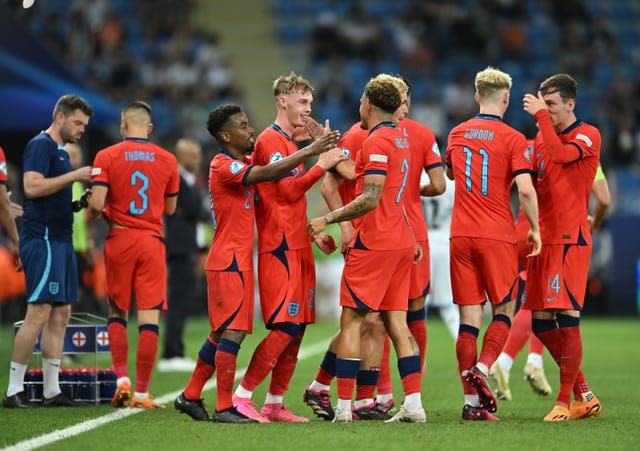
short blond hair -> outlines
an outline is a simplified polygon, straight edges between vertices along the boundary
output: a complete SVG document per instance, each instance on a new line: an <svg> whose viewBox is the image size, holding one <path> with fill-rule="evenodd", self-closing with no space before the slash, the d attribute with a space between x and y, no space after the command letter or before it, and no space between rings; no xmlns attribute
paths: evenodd
<svg viewBox="0 0 640 451"><path fill-rule="evenodd" d="M493 98L501 91L505 90L510 91L512 84L512 79L508 74L490 66L485 69L477 73L475 79L475 84L476 92L481 99L489 99Z"/></svg>
<svg viewBox="0 0 640 451"><path fill-rule="evenodd" d="M398 90L402 94L408 94L409 88L407 84L402 78L385 73L381 73L376 76L371 80L379 80L383 81L384 80L388 81L394 85Z"/></svg>
<svg viewBox="0 0 640 451"><path fill-rule="evenodd" d="M313 92L313 88L309 81L298 75L295 72L291 71L289 75L278 77L273 83L274 98L282 95L286 95L298 92L304 94Z"/></svg>

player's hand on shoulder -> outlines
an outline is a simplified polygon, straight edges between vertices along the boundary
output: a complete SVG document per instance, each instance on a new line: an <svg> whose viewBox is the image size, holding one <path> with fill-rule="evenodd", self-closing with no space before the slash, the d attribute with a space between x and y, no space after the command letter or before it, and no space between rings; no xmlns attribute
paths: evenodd
<svg viewBox="0 0 640 451"><path fill-rule="evenodd" d="M80 168L79 168L74 171L75 175L75 181L78 181L88 183L91 181L91 175L92 167L90 166L85 166Z"/></svg>
<svg viewBox="0 0 640 451"><path fill-rule="evenodd" d="M533 116L539 111L543 109L547 109L546 103L540 92L538 92L536 97L532 94L525 94L523 101L523 109L528 113Z"/></svg>
<svg viewBox="0 0 640 451"><path fill-rule="evenodd" d="M332 236L324 233L320 233L314 237L314 241L320 250L327 255L329 255L334 252L337 248L334 240Z"/></svg>
<svg viewBox="0 0 640 451"><path fill-rule="evenodd" d="M535 231L530 230L528 234L528 238L527 240L529 247L531 251L527 256L527 258L534 257L540 254L541 250L541 245L542 245L540 233L539 231L533 232Z"/></svg>

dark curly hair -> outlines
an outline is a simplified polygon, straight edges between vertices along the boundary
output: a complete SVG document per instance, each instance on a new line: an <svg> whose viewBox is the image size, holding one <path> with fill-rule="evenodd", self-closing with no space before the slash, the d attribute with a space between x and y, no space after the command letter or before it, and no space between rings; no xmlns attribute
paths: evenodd
<svg viewBox="0 0 640 451"><path fill-rule="evenodd" d="M218 133L222 130L229 120L232 115L242 112L242 110L240 106L236 104L225 104L214 109L209 113L206 125L208 131L212 137L218 140Z"/></svg>
<svg viewBox="0 0 640 451"><path fill-rule="evenodd" d="M364 93L365 97L375 106L388 113L393 113L401 106L401 95L395 84L390 80L377 77L368 82L365 88Z"/></svg>

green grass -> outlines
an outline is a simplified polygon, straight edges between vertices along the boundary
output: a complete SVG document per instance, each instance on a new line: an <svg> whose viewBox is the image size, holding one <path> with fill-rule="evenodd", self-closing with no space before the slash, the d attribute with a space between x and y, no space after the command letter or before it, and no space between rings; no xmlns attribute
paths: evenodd
<svg viewBox="0 0 640 451"><path fill-rule="evenodd" d="M640 371L640 358L636 347L640 340L640 328L637 319L585 319L582 323L584 350L583 367L591 385L603 404L603 414L596 419L556 424L544 424L541 419L553 406L553 399L536 396L521 376L525 355L521 354L514 364L511 384L514 401L500 403L500 423L461 423L462 397L460 383L456 375L454 345L440 319L428 319L429 335L426 376L423 386L423 401L427 415L427 424L387 424L368 422L335 425L315 418L308 424L229 425L196 422L174 411L171 404L164 410L149 411L121 419L76 436L47 445L49 449L202 449L232 450L311 449L335 450L340 449L472 449L638 449L640 442L640 397L636 378ZM0 408L0 447L12 444L114 412L109 404L96 407L25 410L21 411ZM311 410L302 403L301 396L305 386L312 380L322 357L321 353L299 361L286 401L294 412L311 416ZM182 389L189 374L154 372L151 390L156 396ZM185 338L189 355L195 356L208 329L206 320L189 320ZM10 358L11 331L6 327L0 330L0 361L5 362L0 373L0 391L7 386L7 368ZM303 347L330 338L335 331L335 325L319 324L309 328ZM253 336L247 337L239 356L238 368L245 367L256 344L264 335L264 330L258 327ZM546 355L545 366L554 392L558 386L557 368ZM254 394L258 405L265 398L265 383ZM215 404L215 390L203 394L209 407ZM396 399L401 400L400 386L396 378ZM130 356L134 355L135 347L130 341Z"/></svg>

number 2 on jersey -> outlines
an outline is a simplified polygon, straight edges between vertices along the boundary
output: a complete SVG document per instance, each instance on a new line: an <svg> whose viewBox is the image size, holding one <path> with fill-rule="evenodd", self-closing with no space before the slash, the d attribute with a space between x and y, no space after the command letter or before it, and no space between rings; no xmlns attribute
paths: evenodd
<svg viewBox="0 0 640 451"><path fill-rule="evenodd" d="M134 187L138 187L138 182L141 182L141 185L137 191L138 196L139 194L139 199L132 200L130 201L129 210L131 214L138 215L145 213L148 207L148 201L147 190L149 186L149 180L147 176L138 170L136 170L131 176L130 181L130 185Z"/></svg>
<svg viewBox="0 0 640 451"><path fill-rule="evenodd" d="M489 153L484 149L479 149L478 153L482 156L481 185L481 192L483 196L488 196L488 173ZM462 148L466 155L465 164L466 191L470 192L472 191L471 168L473 157L473 152L466 146Z"/></svg>

